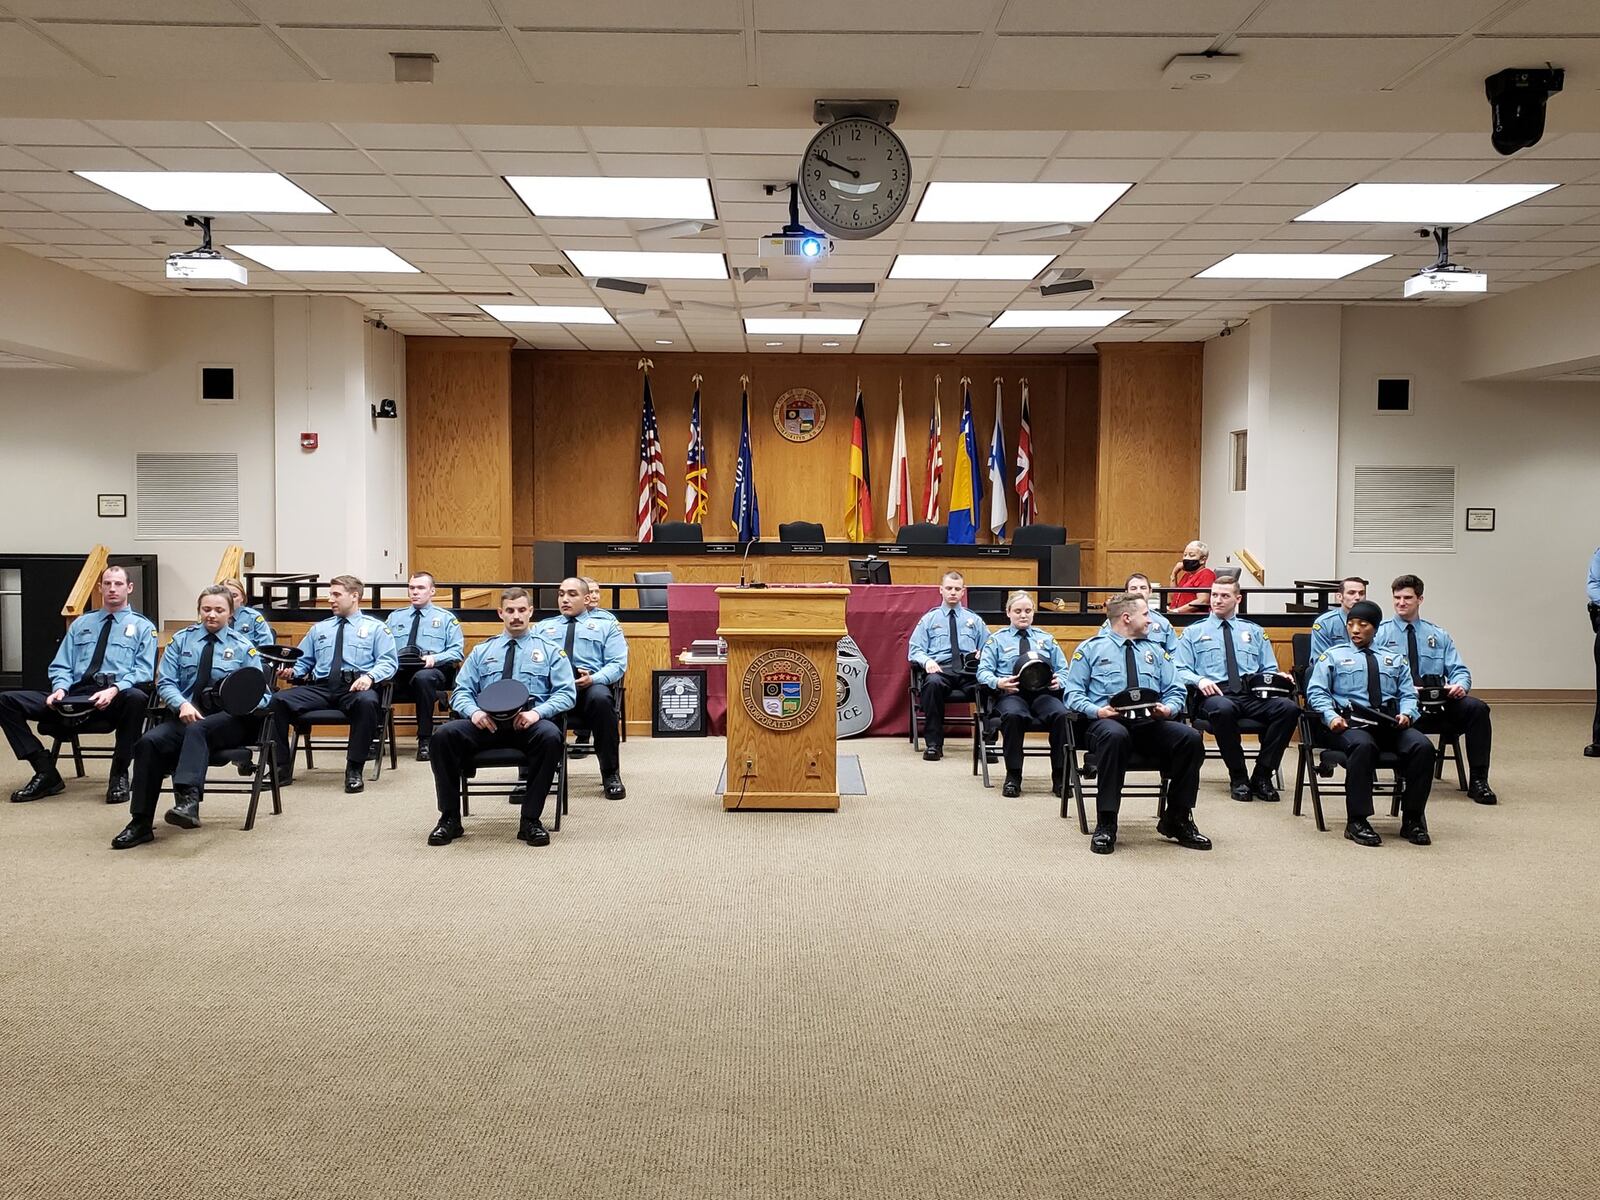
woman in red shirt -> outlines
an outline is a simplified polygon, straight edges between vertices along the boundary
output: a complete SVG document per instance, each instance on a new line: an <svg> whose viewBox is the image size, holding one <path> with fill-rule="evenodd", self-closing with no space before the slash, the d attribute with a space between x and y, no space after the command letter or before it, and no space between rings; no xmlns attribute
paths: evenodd
<svg viewBox="0 0 1600 1200"><path fill-rule="evenodd" d="M1216 577L1215 573L1205 565L1209 556L1209 548L1206 543L1194 539L1184 548L1182 561L1174 565L1169 578L1172 587L1194 589L1170 594L1168 600L1168 613L1200 612L1209 610L1209 587Z"/></svg>

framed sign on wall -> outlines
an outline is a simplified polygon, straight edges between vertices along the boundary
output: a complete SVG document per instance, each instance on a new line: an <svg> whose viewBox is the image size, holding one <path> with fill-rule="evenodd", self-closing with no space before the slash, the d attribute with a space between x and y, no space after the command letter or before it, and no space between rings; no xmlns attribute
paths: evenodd
<svg viewBox="0 0 1600 1200"><path fill-rule="evenodd" d="M705 737L708 732L706 674L705 669L679 668L652 671L652 734L656 737Z"/></svg>

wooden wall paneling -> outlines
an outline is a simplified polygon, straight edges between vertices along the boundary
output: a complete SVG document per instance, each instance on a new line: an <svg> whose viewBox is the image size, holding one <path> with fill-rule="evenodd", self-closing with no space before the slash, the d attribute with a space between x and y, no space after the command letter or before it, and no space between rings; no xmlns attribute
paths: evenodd
<svg viewBox="0 0 1600 1200"><path fill-rule="evenodd" d="M1094 554L1095 575L1108 585L1135 569L1146 573L1161 587L1186 542L1199 534L1199 466L1203 343L1101 343L1099 349L1099 405Z"/></svg>
<svg viewBox="0 0 1600 1200"><path fill-rule="evenodd" d="M1080 499L1069 512L1067 480L1092 479L1095 444L1068 429L1097 403L1092 390L1072 399L1079 416L1069 411L1069 364L1081 364L1083 356L928 358L895 356L657 355L651 386L662 433L672 519L682 519L683 467L693 374L703 374L702 421L710 468L709 537L730 537L729 509L739 434L740 374L750 374L752 447L765 536L776 537L780 521L819 519L830 537L843 537L855 384L860 376L867 410L869 460L874 487L874 537L888 537L884 519L898 386L903 380L913 505L919 507L935 374L940 375L945 465L940 516L947 516L959 424L961 375L971 375L979 459L985 460L993 417L994 375L1003 375L1008 473L1013 469L1022 376L1029 380L1041 520L1067 524L1070 535L1088 537L1093 530ZM524 352L532 361L537 461L526 468L533 483L534 524L538 538L578 540L625 536L634 529L640 384L636 353ZM790 444L777 433L770 416L778 395L793 386L807 386L821 394L829 409L823 432L810 443ZM1076 375L1087 386L1094 381L1079 365Z"/></svg>
<svg viewBox="0 0 1600 1200"><path fill-rule="evenodd" d="M512 577L521 580L532 580L532 548L535 524L534 489L531 467L538 461L534 437L533 388L533 364L526 354L513 354L511 360L510 405L511 492L512 508Z"/></svg>
<svg viewBox="0 0 1600 1200"><path fill-rule="evenodd" d="M507 580L512 574L512 456L510 410L510 339L481 338L411 338L406 338L408 502L411 568L430 571L443 580Z"/></svg>

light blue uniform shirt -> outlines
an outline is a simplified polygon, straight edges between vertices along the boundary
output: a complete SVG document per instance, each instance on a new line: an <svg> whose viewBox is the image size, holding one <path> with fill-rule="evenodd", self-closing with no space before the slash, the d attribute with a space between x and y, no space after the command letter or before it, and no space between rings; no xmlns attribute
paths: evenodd
<svg viewBox="0 0 1600 1200"><path fill-rule="evenodd" d="M1179 682L1186 686L1197 685L1203 680L1221 684L1227 680L1226 658L1220 621L1214 614L1186 627L1173 661ZM1279 668L1268 637L1260 625L1235 615L1229 622L1240 677L1263 671L1278 673Z"/></svg>
<svg viewBox="0 0 1600 1200"><path fill-rule="evenodd" d="M157 678L157 692L163 704L175 714L186 702L195 703L194 690L207 635L204 624L196 623L176 631L163 653ZM226 627L218 632L210 669L211 684L245 666L263 669L256 647L246 635L233 627ZM257 708L265 708L269 702L270 692L265 691Z"/></svg>
<svg viewBox="0 0 1600 1200"><path fill-rule="evenodd" d="M128 607L114 613L99 610L86 613L72 622L48 668L52 690L68 689L86 675L106 621L113 623L99 673L115 676L115 685L120 692L152 680L155 674L157 639L155 627L148 619Z"/></svg>
<svg viewBox="0 0 1600 1200"><path fill-rule="evenodd" d="M1347 613L1341 605L1323 613L1313 622L1310 644L1310 655L1313 661L1323 652L1337 645L1350 645L1347 623Z"/></svg>
<svg viewBox="0 0 1600 1200"><path fill-rule="evenodd" d="M1176 713L1183 711L1187 694L1177 677L1172 658L1161 646L1146 639L1131 642L1115 632L1106 632L1083 642L1074 653L1067 675L1067 707L1092 718L1117 694L1134 686L1159 691L1163 704ZM1130 644L1134 647L1138 678L1130 681L1127 676L1125 647Z"/></svg>
<svg viewBox="0 0 1600 1200"><path fill-rule="evenodd" d="M343 668L367 674L375 684L392 677L398 669L398 657L393 637L384 623L358 610L348 621L342 646ZM331 667L339 617L330 617L314 625L299 644L304 655L294 663L294 679L303 681L308 678L317 680L326 679Z"/></svg>
<svg viewBox="0 0 1600 1200"><path fill-rule="evenodd" d="M452 711L468 719L478 708L476 697L485 687L504 678L512 678L526 685L541 718L551 718L572 708L576 700L576 688L572 666L564 652L533 630L516 640L504 633L479 644L471 652L457 676L450 700ZM512 674L505 676L504 670L507 653L514 655Z"/></svg>
<svg viewBox="0 0 1600 1200"><path fill-rule="evenodd" d="M1471 674L1460 658L1449 634L1441 628L1419 617L1414 622L1418 646L1418 676L1440 675L1447 685L1458 685L1470 691ZM1392 650L1407 660L1409 670L1407 623L1396 617L1390 617L1379 625L1373 639L1374 648Z"/></svg>
<svg viewBox="0 0 1600 1200"><path fill-rule="evenodd" d="M1022 631L1010 625L989 635L981 652L976 677L981 684L992 689L998 687L998 679L1016 674L1020 652L1020 638ZM1067 665L1064 654L1053 636L1046 630L1032 626L1028 631L1030 649L1037 652L1050 665L1056 687L1064 687Z"/></svg>
<svg viewBox="0 0 1600 1200"><path fill-rule="evenodd" d="M1307 703L1328 723L1338 714L1337 707L1354 703L1369 705L1368 678L1365 654L1352 644L1331 648L1318 657L1314 663L1306 690ZM1390 648L1379 648L1374 640L1372 650L1378 664L1382 699L1397 701L1399 711L1415 721L1419 714L1414 685L1404 652L1397 654Z"/></svg>
<svg viewBox="0 0 1600 1200"><path fill-rule="evenodd" d="M1597 549L1590 563L1587 580L1587 598L1590 603L1600 604L1600 549Z"/></svg>
<svg viewBox="0 0 1600 1200"><path fill-rule="evenodd" d="M620 623L609 613L602 615L597 611L584 613L576 618L576 631L571 658L572 671L588 670L593 682L611 686L624 679L628 660L628 648ZM540 622L535 631L559 650L565 648L568 620L566 616L555 616Z"/></svg>
<svg viewBox="0 0 1600 1200"><path fill-rule="evenodd" d="M908 647L908 660L926 669L933 662L943 667L951 657L949 630L949 606L942 604L920 618L909 640ZM957 605L954 610L956 614L959 656L980 652L989 636L988 626L974 612L963 605Z"/></svg>
<svg viewBox="0 0 1600 1200"><path fill-rule="evenodd" d="M1152 607L1148 609L1149 621L1149 628L1145 639L1154 642L1162 647L1168 654L1176 654L1181 635L1167 617ZM1099 635L1109 634L1111 629L1108 621L1104 621L1098 631Z"/></svg>
<svg viewBox="0 0 1600 1200"><path fill-rule="evenodd" d="M461 662L465 656L464 638L459 621L450 611L439 608L430 603L419 610L413 606L390 613L386 622L398 650L409 644L414 615L420 612L421 618L417 625L416 643L420 653L435 655L435 667Z"/></svg>
<svg viewBox="0 0 1600 1200"><path fill-rule="evenodd" d="M231 625L232 629L242 634L255 646L264 647L274 644L274 633L263 614L253 606L243 605L236 609Z"/></svg>

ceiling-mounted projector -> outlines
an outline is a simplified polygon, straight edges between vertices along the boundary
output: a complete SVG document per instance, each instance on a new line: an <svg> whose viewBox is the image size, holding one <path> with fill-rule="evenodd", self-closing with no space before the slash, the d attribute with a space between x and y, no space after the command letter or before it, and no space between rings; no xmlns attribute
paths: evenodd
<svg viewBox="0 0 1600 1200"><path fill-rule="evenodd" d="M166 260L166 279L245 286L248 281L247 270L241 265L225 258L212 248L211 217L189 216L185 219L185 226L199 226L202 230L202 244L194 250L170 254Z"/></svg>
<svg viewBox="0 0 1600 1200"><path fill-rule="evenodd" d="M1487 293L1488 275L1449 262L1449 229L1445 227L1417 230L1420 236L1434 238L1438 251L1436 262L1423 268L1404 282L1403 294L1406 299L1434 299Z"/></svg>
<svg viewBox="0 0 1600 1200"><path fill-rule="evenodd" d="M793 279L806 277L815 266L829 257L835 246L830 238L801 224L798 219L797 183L763 185L767 195L775 195L779 187L789 188L789 222L778 231L758 239L758 263L767 269L768 279Z"/></svg>

